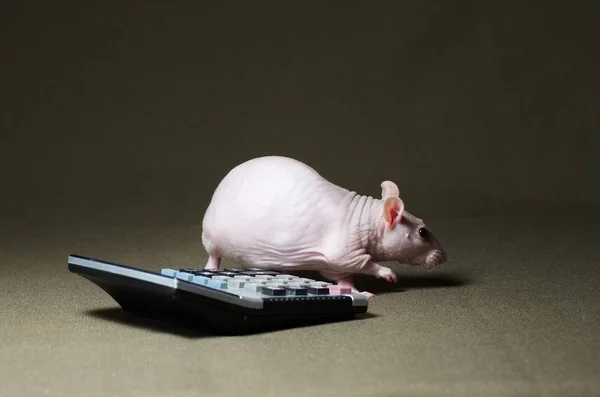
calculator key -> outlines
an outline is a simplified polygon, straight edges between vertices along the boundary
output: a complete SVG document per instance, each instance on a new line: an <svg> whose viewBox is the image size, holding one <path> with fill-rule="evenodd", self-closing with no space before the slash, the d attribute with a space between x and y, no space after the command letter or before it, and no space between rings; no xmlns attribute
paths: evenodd
<svg viewBox="0 0 600 397"><path fill-rule="evenodd" d="M317 287L309 286L308 288L307 286L308 293L312 295L329 295L329 289L325 287Z"/></svg>
<svg viewBox="0 0 600 397"><path fill-rule="evenodd" d="M222 275L216 275L212 277L213 280L226 281L230 279L231 279L231 277Z"/></svg>
<svg viewBox="0 0 600 397"><path fill-rule="evenodd" d="M236 279L242 280L246 281L251 279L251 277L250 276L238 275L234 275L233 278Z"/></svg>
<svg viewBox="0 0 600 397"><path fill-rule="evenodd" d="M285 287L287 295L298 296L304 296L308 294L308 289L306 288L296 288L288 286Z"/></svg>
<svg viewBox="0 0 600 397"><path fill-rule="evenodd" d="M274 278L269 280L268 279L268 283L272 283L284 285L289 283L290 281L291 280L280 279Z"/></svg>
<svg viewBox="0 0 600 397"><path fill-rule="evenodd" d="M228 287L239 288L243 288L245 285L247 283L243 280L235 279L236 278L232 278L228 280L227 279L227 283Z"/></svg>
<svg viewBox="0 0 600 397"><path fill-rule="evenodd" d="M265 284L266 287L275 288L285 288L286 284L274 282L270 282Z"/></svg>
<svg viewBox="0 0 600 397"><path fill-rule="evenodd" d="M219 280L209 279L206 285L209 287L217 289L226 289L227 287L227 282Z"/></svg>
<svg viewBox="0 0 600 397"><path fill-rule="evenodd" d="M182 280L187 281L191 281L194 276L193 274L184 272L179 272L176 274L176 278Z"/></svg>
<svg viewBox="0 0 600 397"><path fill-rule="evenodd" d="M295 279L295 281L305 283L309 283L316 282L316 280L308 278L297 278L299 279Z"/></svg>
<svg viewBox="0 0 600 397"><path fill-rule="evenodd" d="M176 277L177 271L173 269L162 269L161 271L161 275L169 277Z"/></svg>
<svg viewBox="0 0 600 397"><path fill-rule="evenodd" d="M247 283L244 285L244 289L253 292L260 293L262 290L263 285L252 283Z"/></svg>
<svg viewBox="0 0 600 397"><path fill-rule="evenodd" d="M291 280L290 281L292 282L301 284L305 285L309 285L311 282L315 282L314 280L299 278Z"/></svg>
<svg viewBox="0 0 600 397"><path fill-rule="evenodd" d="M266 295L273 296L285 296L286 294L286 289L282 288L273 287L267 286L263 286L261 292Z"/></svg>
<svg viewBox="0 0 600 397"><path fill-rule="evenodd" d="M297 276L283 274L279 274L281 275L277 275L274 277L278 279L289 280L297 278L300 278Z"/></svg>
<svg viewBox="0 0 600 397"><path fill-rule="evenodd" d="M196 284L203 285L207 285L207 284L210 279L210 278L202 276L193 276L191 280L190 281Z"/></svg>
<svg viewBox="0 0 600 397"><path fill-rule="evenodd" d="M328 287L330 294L334 295L345 294L350 294L352 291L350 287L345 287L337 285L330 285Z"/></svg>
<svg viewBox="0 0 600 397"><path fill-rule="evenodd" d="M256 279L257 278L252 278L246 281L249 283L256 284L263 284L263 285L268 283L268 280Z"/></svg>
<svg viewBox="0 0 600 397"><path fill-rule="evenodd" d="M327 287L328 285L332 285L331 283L321 282L311 282L309 285L313 287L322 287L320 288Z"/></svg>
<svg viewBox="0 0 600 397"><path fill-rule="evenodd" d="M256 279L269 280L273 279L274 277L272 275L268 275L260 274L255 276Z"/></svg>
<svg viewBox="0 0 600 397"><path fill-rule="evenodd" d="M181 272L190 273L194 275L211 274L215 272L215 271L208 269L180 269L179 271Z"/></svg>

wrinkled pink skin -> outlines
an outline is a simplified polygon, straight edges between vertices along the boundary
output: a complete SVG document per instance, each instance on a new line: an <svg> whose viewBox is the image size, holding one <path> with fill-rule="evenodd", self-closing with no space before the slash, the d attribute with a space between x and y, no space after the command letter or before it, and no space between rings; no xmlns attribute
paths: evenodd
<svg viewBox="0 0 600 397"><path fill-rule="evenodd" d="M352 274L366 274L392 282L398 282L394 271L378 262L393 261L421 267L429 270L446 261L446 254L431 231L424 237L420 236L419 228L427 229L422 220L405 211L397 186L392 181L381 182L382 199L365 196L338 186L325 179L310 167L296 160L278 156L267 156L253 159L234 167L221 182L215 191L203 221L202 242L210 257L204 268L219 269L222 257L236 262L239 266L283 271L306 270L318 271L326 278L357 291L352 278ZM362 291L366 296L373 297L372 293Z"/></svg>

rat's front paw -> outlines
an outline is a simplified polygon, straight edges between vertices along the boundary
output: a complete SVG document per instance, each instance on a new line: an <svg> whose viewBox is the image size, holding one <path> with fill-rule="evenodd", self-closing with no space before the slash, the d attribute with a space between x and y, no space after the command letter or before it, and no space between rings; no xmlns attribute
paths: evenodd
<svg viewBox="0 0 600 397"><path fill-rule="evenodd" d="M371 293L367 291L364 291L360 292L360 293L366 296L369 300L375 297L375 294Z"/></svg>
<svg viewBox="0 0 600 397"><path fill-rule="evenodd" d="M377 273L377 277L381 279L385 279L386 281L396 283L397 281L397 276L395 272L389 268L383 266L378 269Z"/></svg>

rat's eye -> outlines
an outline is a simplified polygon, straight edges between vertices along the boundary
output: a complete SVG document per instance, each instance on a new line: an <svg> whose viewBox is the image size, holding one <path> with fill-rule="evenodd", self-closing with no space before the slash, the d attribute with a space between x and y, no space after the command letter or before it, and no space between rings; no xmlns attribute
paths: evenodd
<svg viewBox="0 0 600 397"><path fill-rule="evenodd" d="M429 233L427 229L425 228L420 228L418 231L419 236L424 239L427 239L429 237Z"/></svg>

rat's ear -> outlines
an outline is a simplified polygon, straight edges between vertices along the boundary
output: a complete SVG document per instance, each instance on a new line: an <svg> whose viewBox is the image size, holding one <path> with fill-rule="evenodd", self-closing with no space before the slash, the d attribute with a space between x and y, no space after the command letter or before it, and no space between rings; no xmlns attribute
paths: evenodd
<svg viewBox="0 0 600 397"><path fill-rule="evenodd" d="M394 182L388 180L381 182L382 195L382 199L385 200L391 197L399 197L399 190L397 186Z"/></svg>
<svg viewBox="0 0 600 397"><path fill-rule="evenodd" d="M387 225L391 228L394 228L397 223L399 223L402 218L404 211L404 203L400 198L396 197L388 197L384 202L384 206L383 215Z"/></svg>

